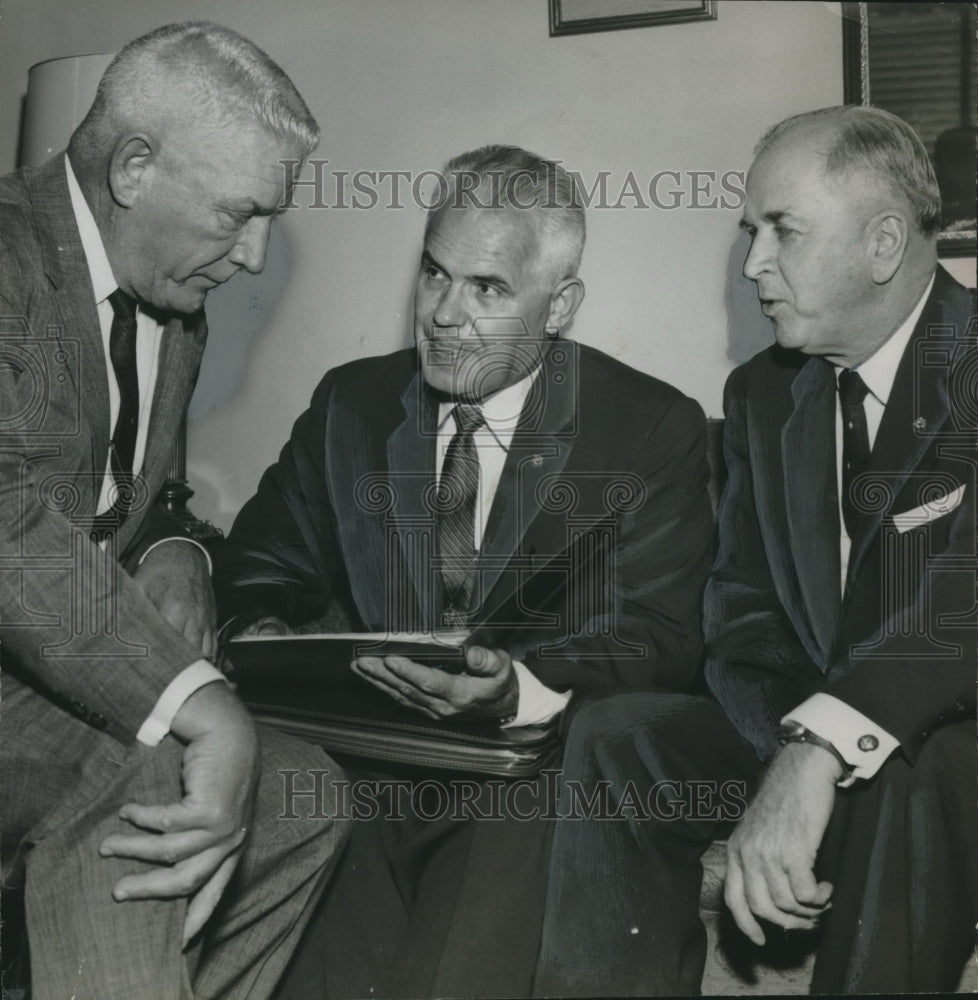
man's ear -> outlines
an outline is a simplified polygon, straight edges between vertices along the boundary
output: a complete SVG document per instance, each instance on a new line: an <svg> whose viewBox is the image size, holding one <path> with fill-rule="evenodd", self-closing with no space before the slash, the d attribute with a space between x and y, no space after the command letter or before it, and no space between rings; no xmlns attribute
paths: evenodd
<svg viewBox="0 0 978 1000"><path fill-rule="evenodd" d="M871 220L867 228L869 253L872 276L875 283L881 285L887 283L897 271L907 251L910 229L909 220L901 213L888 210L880 213Z"/></svg>
<svg viewBox="0 0 978 1000"><path fill-rule="evenodd" d="M147 169L153 165L157 152L154 141L148 136L140 133L123 135L116 143L109 162L108 173L108 184L113 200L122 207L131 208L137 199L141 186L145 183Z"/></svg>
<svg viewBox="0 0 978 1000"><path fill-rule="evenodd" d="M550 308L548 316L547 327L559 331L565 329L569 324L584 298L585 294L585 289L582 281L577 276L563 280L557 284L551 295Z"/></svg>

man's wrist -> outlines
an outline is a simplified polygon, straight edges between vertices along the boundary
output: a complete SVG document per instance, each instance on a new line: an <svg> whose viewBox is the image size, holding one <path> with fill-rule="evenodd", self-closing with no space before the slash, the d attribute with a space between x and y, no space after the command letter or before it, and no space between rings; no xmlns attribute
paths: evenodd
<svg viewBox="0 0 978 1000"><path fill-rule="evenodd" d="M783 749L791 746L804 745L816 748L822 753L818 756L826 762L832 761L832 781L838 787L849 787L854 781L853 768L842 756L833 744L800 724L789 722L781 726L779 741Z"/></svg>

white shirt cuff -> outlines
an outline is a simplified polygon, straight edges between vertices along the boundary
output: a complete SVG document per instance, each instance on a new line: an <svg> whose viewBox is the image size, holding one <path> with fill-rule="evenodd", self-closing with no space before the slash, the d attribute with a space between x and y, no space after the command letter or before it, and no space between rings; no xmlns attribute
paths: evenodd
<svg viewBox="0 0 978 1000"><path fill-rule="evenodd" d="M198 548L203 554L207 563L209 577L213 575L213 565L211 557L206 548L201 544L195 540L184 536L172 536L160 540L154 543L147 548L140 558L137 565L141 565L152 551L159 546L171 542L176 541L188 543Z"/></svg>
<svg viewBox="0 0 978 1000"><path fill-rule="evenodd" d="M843 701L825 693L816 693L784 717L781 723L796 722L820 737L832 743L842 757L853 769L853 777L863 779L873 776L899 744L893 736Z"/></svg>
<svg viewBox="0 0 978 1000"><path fill-rule="evenodd" d="M152 747L158 745L169 732L174 718L186 700L200 688L216 681L225 681L224 676L208 661L201 659L191 664L173 679L161 695L148 718L144 721L137 734L137 741Z"/></svg>
<svg viewBox="0 0 978 1000"><path fill-rule="evenodd" d="M571 692L559 693L547 687L523 664L514 660L513 665L516 675L518 687L518 705L516 717L501 728L511 728L530 725L541 725L551 720L565 708L571 696Z"/></svg>

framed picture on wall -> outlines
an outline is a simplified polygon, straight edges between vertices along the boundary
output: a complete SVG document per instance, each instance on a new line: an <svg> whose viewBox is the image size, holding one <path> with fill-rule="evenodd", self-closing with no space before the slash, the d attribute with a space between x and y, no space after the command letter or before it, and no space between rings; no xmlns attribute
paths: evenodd
<svg viewBox="0 0 978 1000"><path fill-rule="evenodd" d="M717 0L549 0L550 36L554 36L701 20L715 20L717 16Z"/></svg>
<svg viewBox="0 0 978 1000"><path fill-rule="evenodd" d="M846 103L869 104L892 112L910 123L921 137L936 171L943 205L942 231L937 245L941 256L975 256L977 223L975 174L978 134L976 81L978 77L978 46L976 42L976 9L973 3L951 3L843 2L844 94Z"/></svg>

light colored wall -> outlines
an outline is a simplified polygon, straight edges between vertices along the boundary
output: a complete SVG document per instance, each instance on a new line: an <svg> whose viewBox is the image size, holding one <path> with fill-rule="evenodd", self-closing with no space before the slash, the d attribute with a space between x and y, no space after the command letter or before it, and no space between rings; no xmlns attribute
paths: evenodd
<svg viewBox="0 0 978 1000"><path fill-rule="evenodd" d="M236 28L266 48L293 77L325 131L319 155L329 159L329 171L436 169L448 156L490 141L512 142L557 159L589 180L606 169L614 198L630 170L645 188L657 172L746 170L754 142L767 126L794 112L842 101L841 25L839 3L720 1L719 20L550 39L546 0L244 0L67 3L63 0L4 0L0 29L0 171L14 166L19 105L31 63L78 52L112 49L161 22L203 15ZM360 355L390 351L409 343L411 294L423 222L420 208L295 211L281 223L264 276L236 278L208 300L212 334L190 423L189 462L195 512L226 528L272 459L324 370ZM751 286L738 275L745 248L737 235L738 210L690 207L688 178L684 204L674 210L634 207L592 209L582 275L589 290L572 335L673 383L700 401L709 415L720 415L722 384L732 366L768 341L769 335Z"/></svg>

